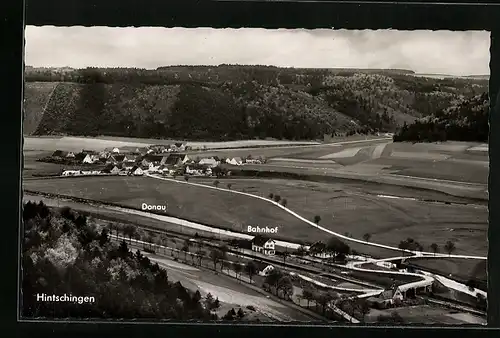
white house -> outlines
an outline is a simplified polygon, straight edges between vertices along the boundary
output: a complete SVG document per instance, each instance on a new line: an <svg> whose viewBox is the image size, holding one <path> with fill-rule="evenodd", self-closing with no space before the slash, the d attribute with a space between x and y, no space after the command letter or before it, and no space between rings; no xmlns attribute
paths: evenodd
<svg viewBox="0 0 500 338"><path fill-rule="evenodd" d="M261 271L259 273L260 276L265 276L269 275L270 272L274 270L274 266L270 265L269 265Z"/></svg>
<svg viewBox="0 0 500 338"><path fill-rule="evenodd" d="M81 174L80 170L65 170L62 172L62 176L77 176L81 175Z"/></svg>
<svg viewBox="0 0 500 338"><path fill-rule="evenodd" d="M182 160L182 164L183 162L184 164L189 162L193 162L193 160L187 155L186 154Z"/></svg>
<svg viewBox="0 0 500 338"><path fill-rule="evenodd" d="M367 298L367 301L370 305L375 306L379 308L385 308L398 302L399 302L404 299L404 298L403 294L399 288L393 287L392 289L384 291L377 296L375 297L371 297Z"/></svg>
<svg viewBox="0 0 500 338"><path fill-rule="evenodd" d="M131 174L135 176L141 176L145 173L144 172L140 167L136 166L134 166L131 170Z"/></svg>
<svg viewBox="0 0 500 338"><path fill-rule="evenodd" d="M235 157L231 159L226 159L226 163L233 165L238 165L236 166L242 165L243 162L242 161L240 157Z"/></svg>
<svg viewBox="0 0 500 338"><path fill-rule="evenodd" d="M258 235L253 238L251 243L252 245L252 251L258 252L267 255L274 255L275 253L275 241L269 238L267 238L263 236Z"/></svg>
<svg viewBox="0 0 500 338"><path fill-rule="evenodd" d="M75 158L75 154L72 152L67 152L69 153L65 156L68 158Z"/></svg>
<svg viewBox="0 0 500 338"><path fill-rule="evenodd" d="M199 161L199 164L204 165L206 165L213 168L214 167L216 167L221 163L212 157L210 158L204 158Z"/></svg>
<svg viewBox="0 0 500 338"><path fill-rule="evenodd" d="M89 164L94 163L94 160L92 155L88 154L87 153L84 159L83 159L82 163L86 163Z"/></svg>
<svg viewBox="0 0 500 338"><path fill-rule="evenodd" d="M116 153L114 154L119 153L120 153L120 152L119 148L116 147L112 149L112 153Z"/></svg>
<svg viewBox="0 0 500 338"><path fill-rule="evenodd" d="M247 164L262 164L262 161L258 159L246 159L245 162Z"/></svg>

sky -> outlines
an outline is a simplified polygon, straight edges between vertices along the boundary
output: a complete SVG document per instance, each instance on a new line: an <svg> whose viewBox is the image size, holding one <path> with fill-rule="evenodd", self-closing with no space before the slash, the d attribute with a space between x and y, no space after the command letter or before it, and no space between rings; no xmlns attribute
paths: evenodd
<svg viewBox="0 0 500 338"><path fill-rule="evenodd" d="M489 57L490 33L485 31L468 31L464 32L442 31L350 30L318 29L314 30L296 29L264 29L244 28L240 29L129 27L124 28L106 27L82 27L26 26L25 60L27 65L38 67L132 67L152 69L162 66L177 65L208 65L231 64L264 65L304 68L387 68L408 69L422 74L489 75Z"/></svg>

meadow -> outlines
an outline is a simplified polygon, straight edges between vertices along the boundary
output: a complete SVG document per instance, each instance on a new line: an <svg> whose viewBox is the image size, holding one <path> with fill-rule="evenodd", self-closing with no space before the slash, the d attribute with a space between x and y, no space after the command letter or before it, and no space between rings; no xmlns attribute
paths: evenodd
<svg viewBox="0 0 500 338"><path fill-rule="evenodd" d="M287 206L307 219L313 220L316 215L321 217L320 225L337 232L360 239L366 234L370 234L371 241L394 246L409 236L420 243L426 251L433 242L442 247L449 239L456 243L456 254L487 255L487 210L485 206L471 206L437 203L429 203L410 200L385 198L377 196L377 191L363 191L363 185L350 187L343 184L326 184L298 181L250 180L232 180L220 180L220 188L226 188L229 182L232 189L266 197L271 193L278 194L287 201ZM24 182L24 189L67 195L116 203L139 209L142 203L167 205L168 213L178 217L229 228L245 232L248 225L269 226L279 226L278 237L285 240L327 241L331 236L306 224L280 209L264 201L228 192L142 177L81 177L83 178L28 180ZM349 243L354 250L380 257L395 253L387 250ZM193 180L189 181L213 185L213 180Z"/></svg>

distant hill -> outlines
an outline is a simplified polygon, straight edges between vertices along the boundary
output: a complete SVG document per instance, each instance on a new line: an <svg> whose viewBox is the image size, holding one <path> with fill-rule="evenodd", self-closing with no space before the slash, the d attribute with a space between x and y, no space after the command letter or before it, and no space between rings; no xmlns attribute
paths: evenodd
<svg viewBox="0 0 500 338"><path fill-rule="evenodd" d="M184 66L164 67L154 70L127 68L86 69L76 70L68 68L26 68L25 131L25 135L101 135L154 138L177 138L208 141L265 138L300 140L322 139L325 135L382 132L394 132L404 124L436 113L451 106L457 100L470 98L487 91L488 81L479 79L434 79L414 76L414 72L406 70L298 69L261 66L222 65L218 66Z"/></svg>

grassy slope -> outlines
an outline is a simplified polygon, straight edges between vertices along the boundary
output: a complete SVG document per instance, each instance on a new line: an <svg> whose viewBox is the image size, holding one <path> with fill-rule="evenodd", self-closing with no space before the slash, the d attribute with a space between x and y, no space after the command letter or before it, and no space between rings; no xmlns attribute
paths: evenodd
<svg viewBox="0 0 500 338"><path fill-rule="evenodd" d="M24 104L24 110L25 112L23 126L23 133L26 135L32 135L37 129L39 124L43 118L47 102L49 101L52 93L57 84L56 82L30 82L25 84L25 91L24 95L25 99Z"/></svg>
<svg viewBox="0 0 500 338"><path fill-rule="evenodd" d="M460 95L470 96L486 90L487 81L456 79L443 80L420 78L398 72L382 71L366 71L284 69L269 67L239 66L222 66L218 67L172 67L157 71L119 70L107 70L103 83L89 85L70 83L81 80L77 75L65 75L65 81L57 91L36 133L42 135L54 133L80 135L83 129L87 134L103 134L119 136L150 137L177 137L201 140L220 139L263 138L267 137L309 139L322 138L324 133L344 132L369 126L392 130L404 121L409 122L449 105ZM33 75L36 71L27 74L28 87L32 81L40 78ZM48 75L40 77L46 81L55 81Z"/></svg>

